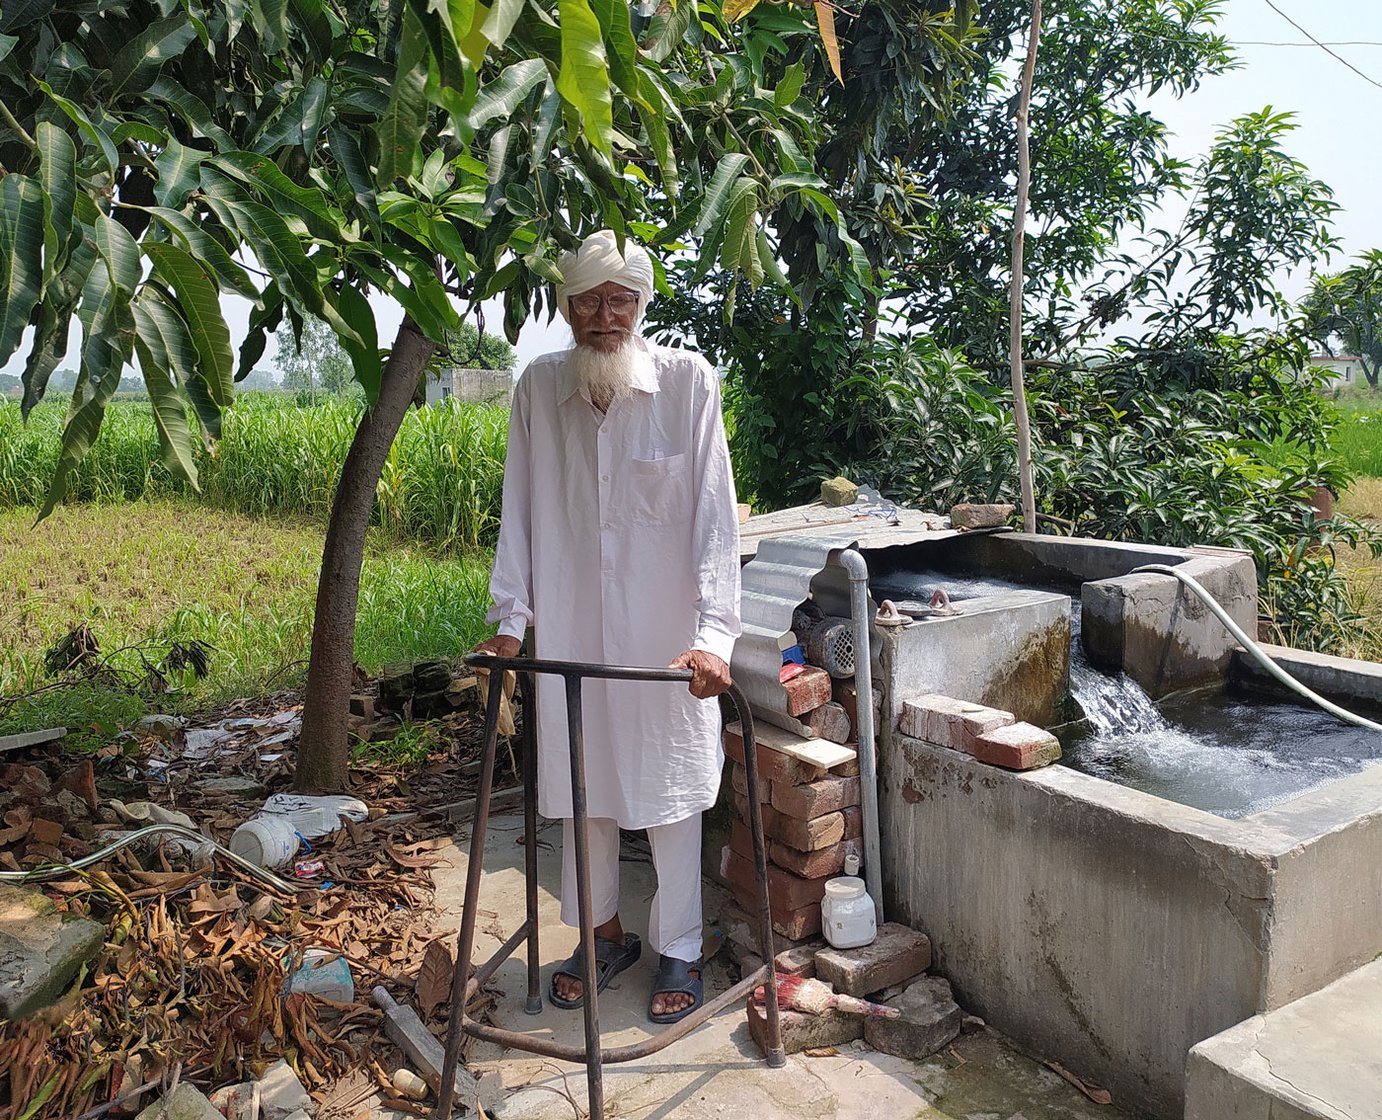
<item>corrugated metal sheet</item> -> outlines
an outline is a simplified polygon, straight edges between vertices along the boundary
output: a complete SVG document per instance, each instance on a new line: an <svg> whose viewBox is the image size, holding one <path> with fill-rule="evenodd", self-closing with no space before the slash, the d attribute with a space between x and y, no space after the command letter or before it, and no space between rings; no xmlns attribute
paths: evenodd
<svg viewBox="0 0 1382 1120"><path fill-rule="evenodd" d="M812 593L827 615L849 616L848 581L843 570L832 562L834 555L845 548L876 549L905 545L957 535L943 516L907 510L896 510L899 524L887 524L876 516L851 517L847 510L829 509L818 504L751 518L741 532L741 556L752 557L742 570L741 616L744 630L734 650L732 666L735 681L745 693L758 717L797 734L810 735L806 727L787 712L785 691L780 682L781 651L779 641L791 629L793 610ZM869 599L870 614L876 605Z"/></svg>

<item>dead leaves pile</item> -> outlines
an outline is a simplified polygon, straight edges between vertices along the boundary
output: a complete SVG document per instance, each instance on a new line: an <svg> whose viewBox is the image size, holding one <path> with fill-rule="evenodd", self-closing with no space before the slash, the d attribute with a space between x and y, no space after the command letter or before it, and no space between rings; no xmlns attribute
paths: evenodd
<svg viewBox="0 0 1382 1120"><path fill-rule="evenodd" d="M55 1120L74 1116L175 1068L204 1089L253 1078L279 1057L287 1059L307 1088L321 1096L342 1073L370 1064L390 1044L382 1033L382 1016L370 1001L370 988L381 983L400 999L409 999L428 944L434 940L430 867L439 861L436 849L447 842L421 821L400 825L380 821L354 826L318 846L334 885L281 896L239 872L212 865L184 871L171 866L161 850L142 862L126 848L86 876L44 885L62 908L105 923L107 942L92 971L56 1006L32 1019L0 1024L0 1120ZM301 993L283 995L284 983L308 948L324 948L347 959L357 987L354 1003L343 1004Z"/></svg>

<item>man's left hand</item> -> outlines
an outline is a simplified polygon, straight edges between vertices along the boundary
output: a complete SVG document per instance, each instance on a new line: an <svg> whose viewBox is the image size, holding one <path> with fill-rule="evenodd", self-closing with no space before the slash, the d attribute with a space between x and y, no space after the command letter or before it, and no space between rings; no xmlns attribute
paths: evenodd
<svg viewBox="0 0 1382 1120"><path fill-rule="evenodd" d="M730 669L724 660L713 654L703 650L688 650L673 661L669 667L682 669L689 668L694 673L689 685L690 693L698 699L712 698L726 692L732 684Z"/></svg>

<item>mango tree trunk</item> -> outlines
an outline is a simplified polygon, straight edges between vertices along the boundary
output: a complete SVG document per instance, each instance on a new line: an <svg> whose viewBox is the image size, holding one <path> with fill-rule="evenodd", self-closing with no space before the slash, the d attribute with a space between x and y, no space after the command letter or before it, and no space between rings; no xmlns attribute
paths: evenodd
<svg viewBox="0 0 1382 1120"><path fill-rule="evenodd" d="M436 346L405 317L383 369L379 397L364 413L342 469L329 521L322 558L294 786L301 792L334 792L346 788L349 760L348 721L360 576L369 521L382 468Z"/></svg>

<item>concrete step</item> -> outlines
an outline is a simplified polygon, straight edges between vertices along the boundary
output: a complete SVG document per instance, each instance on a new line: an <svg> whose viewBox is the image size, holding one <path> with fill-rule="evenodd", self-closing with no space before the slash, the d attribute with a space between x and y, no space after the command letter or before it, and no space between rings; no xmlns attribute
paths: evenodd
<svg viewBox="0 0 1382 1120"><path fill-rule="evenodd" d="M1373 961L1318 991L1267 1014L1254 1016L1194 1046L1188 1058L1185 1120L1352 1120L1382 1116L1382 981L1382 960Z"/></svg>

